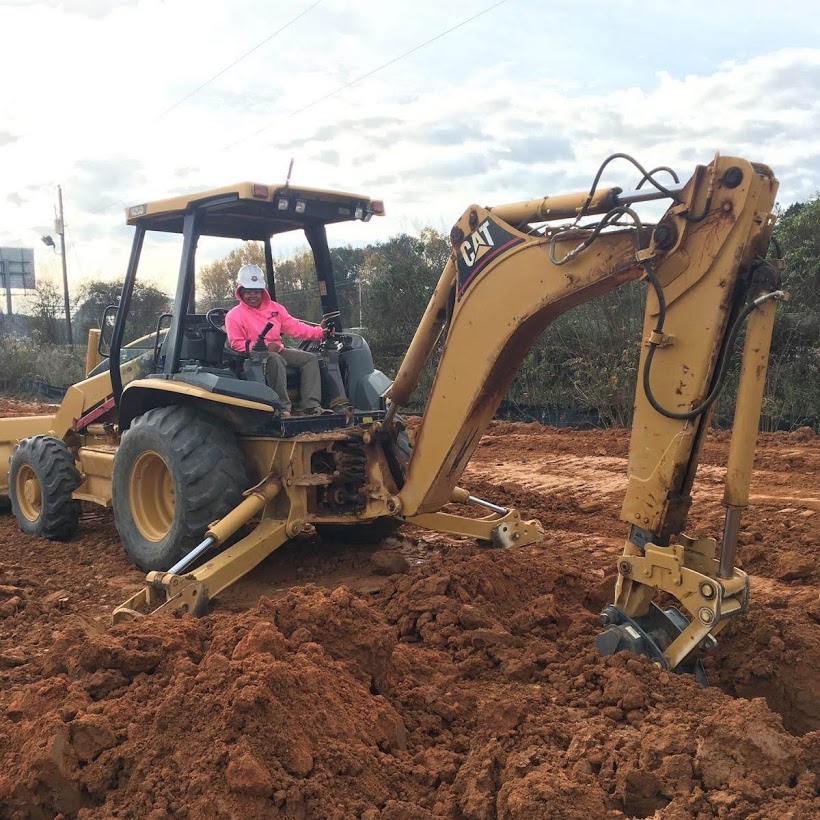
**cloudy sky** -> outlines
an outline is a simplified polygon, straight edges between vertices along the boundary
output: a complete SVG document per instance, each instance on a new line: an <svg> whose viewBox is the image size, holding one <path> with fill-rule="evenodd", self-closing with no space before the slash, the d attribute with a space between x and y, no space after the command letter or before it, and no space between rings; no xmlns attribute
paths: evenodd
<svg viewBox="0 0 820 820"><path fill-rule="evenodd" d="M472 4L439 0L0 0L0 245L34 247L39 272L59 271L58 261L39 241L40 234L51 233L57 183L63 187L69 249L67 256L72 288L91 276L122 277L127 262L131 230L124 225L125 205L239 181L282 182L294 157L293 183L353 191L386 200L388 217L332 229L331 241L361 243L428 225L447 230L470 202L489 204L586 189L600 162L613 151L629 152L646 165L671 164L684 178L718 151L770 164L781 181L780 204L806 199L820 190L820 20L815 2L734 0L680 2L485 0ZM172 269L169 247L152 250L152 274L161 283ZM616 165L603 181L634 188L635 173Z"/></svg>

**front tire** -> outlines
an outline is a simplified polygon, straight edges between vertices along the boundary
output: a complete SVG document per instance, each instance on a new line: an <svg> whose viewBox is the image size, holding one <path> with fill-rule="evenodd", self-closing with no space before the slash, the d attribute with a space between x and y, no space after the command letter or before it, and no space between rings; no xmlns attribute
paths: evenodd
<svg viewBox="0 0 820 820"><path fill-rule="evenodd" d="M9 462L9 498L12 510L22 531L26 533L57 541L68 541L76 531L81 513L81 503L73 498L73 492L82 482L82 477L76 467L74 458L62 440L52 436L38 435L23 439L14 449Z"/></svg>
<svg viewBox="0 0 820 820"><path fill-rule="evenodd" d="M210 523L223 517L239 503L247 481L242 456L233 433L191 408L172 406L152 409L133 421L131 427L123 435L114 460L112 483L115 524L126 552L135 565L145 571L169 569L200 542Z"/></svg>

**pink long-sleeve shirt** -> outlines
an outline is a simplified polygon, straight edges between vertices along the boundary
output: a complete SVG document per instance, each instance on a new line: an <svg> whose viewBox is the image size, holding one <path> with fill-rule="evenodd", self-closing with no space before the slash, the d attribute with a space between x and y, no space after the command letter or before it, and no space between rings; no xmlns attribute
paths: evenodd
<svg viewBox="0 0 820 820"><path fill-rule="evenodd" d="M252 308L241 299L238 287L235 293L239 303L226 314L225 327L230 347L243 353L246 349L246 341L249 340L252 345L267 323L272 322L273 326L265 336L265 341L280 350L284 347L281 337L283 333L298 339L316 341L322 339L323 331L321 327L307 324L290 315L284 306L272 300L267 290L263 290L262 301L259 308Z"/></svg>

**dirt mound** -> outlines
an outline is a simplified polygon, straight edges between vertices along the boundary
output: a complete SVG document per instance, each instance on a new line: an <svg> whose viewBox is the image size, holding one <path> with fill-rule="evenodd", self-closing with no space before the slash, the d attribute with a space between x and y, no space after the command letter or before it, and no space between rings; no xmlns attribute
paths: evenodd
<svg viewBox="0 0 820 820"><path fill-rule="evenodd" d="M718 647L707 658L710 682L730 693L745 698L764 697L771 708L781 714L787 728L794 733L804 733L820 728L820 600L807 600L804 608L787 609L788 599L784 595L752 608L745 618L729 625L722 635Z"/></svg>
<svg viewBox="0 0 820 820"><path fill-rule="evenodd" d="M30 416L33 415L48 415L56 413L57 405L32 402L26 402L14 399L9 399L0 397L0 417Z"/></svg>
<svg viewBox="0 0 820 820"><path fill-rule="evenodd" d="M458 546L426 565L387 580L368 600L343 588L303 587L237 616L217 613L201 620L158 618L100 631L71 618L39 661L39 680L21 688L5 709L0 803L10 817L52 817L54 812L85 818L266 816L404 818L632 817L749 816L775 803L808 812L816 798L817 736L793 737L762 699L738 700L624 655L601 659L590 645L597 628L594 615L580 604L578 574L565 571L556 557L537 547L513 553Z"/></svg>
<svg viewBox="0 0 820 820"><path fill-rule="evenodd" d="M367 605L337 589L323 601L323 592L301 597L305 618L330 605L334 611L328 631L335 632L350 610L364 616L357 646L339 663L300 626L289 640L269 618L276 614L268 601L238 619L214 616L203 621L156 619L103 634L88 633L78 626L61 633L43 662L43 680L28 688L5 709L13 755L3 761L0 802L11 817L52 817L54 811L81 817L194 817L267 816L275 805L291 816L347 817L355 810L386 801L396 753L406 748L406 734L400 717L384 698L371 693L369 683L393 647L388 635L376 633L369 650L360 655L367 642ZM299 606L283 606L283 619L292 619Z"/></svg>

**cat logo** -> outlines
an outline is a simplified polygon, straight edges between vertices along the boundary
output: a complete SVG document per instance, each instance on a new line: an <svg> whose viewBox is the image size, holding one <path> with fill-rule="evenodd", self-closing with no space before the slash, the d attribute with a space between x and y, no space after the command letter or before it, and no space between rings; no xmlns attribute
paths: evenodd
<svg viewBox="0 0 820 820"><path fill-rule="evenodd" d="M459 244L456 258L457 270L457 299L460 299L467 289L483 270L507 251L525 242L524 238L510 232L488 217L470 234Z"/></svg>
<svg viewBox="0 0 820 820"><path fill-rule="evenodd" d="M461 244L460 249L463 260L470 267L488 251L495 243L489 229L489 219L487 219Z"/></svg>

